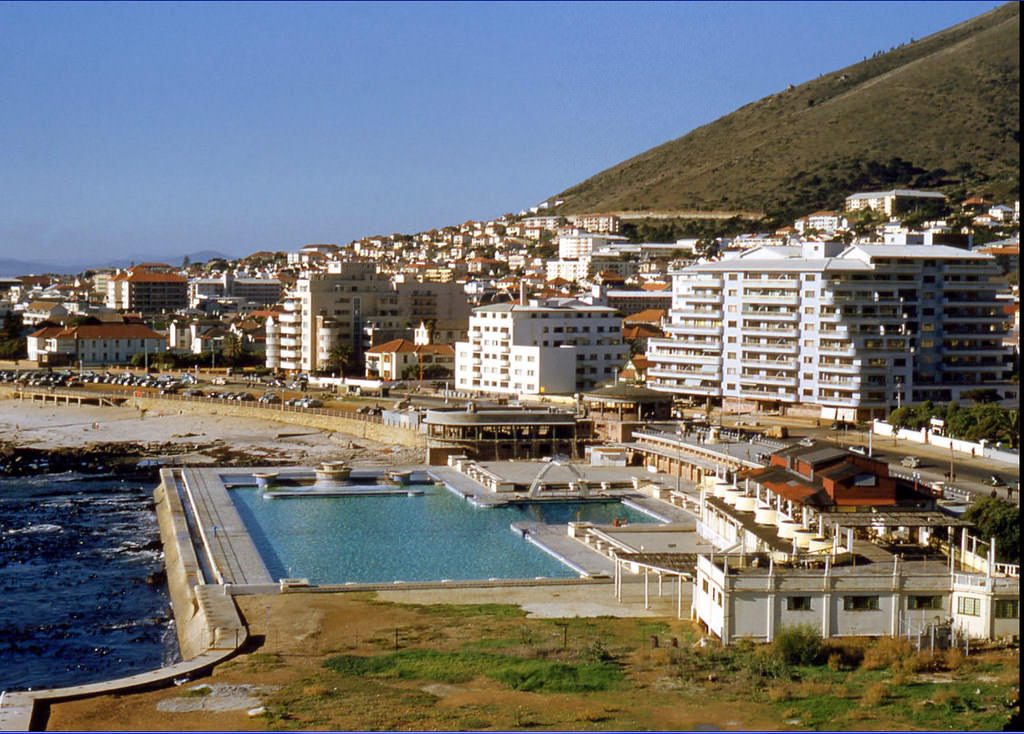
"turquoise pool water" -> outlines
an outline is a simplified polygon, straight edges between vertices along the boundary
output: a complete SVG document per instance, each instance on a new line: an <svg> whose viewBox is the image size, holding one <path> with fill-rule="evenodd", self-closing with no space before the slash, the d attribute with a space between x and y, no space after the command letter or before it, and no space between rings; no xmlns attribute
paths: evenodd
<svg viewBox="0 0 1024 734"><path fill-rule="evenodd" d="M302 577L316 584L370 583L374 582L501 579L576 577L576 572L509 529L513 522L563 524L576 519L609 525L617 518L625 518L631 523L656 522L653 518L616 502L526 504L495 508L477 508L446 489L432 485L414 485L409 488L424 491L422 495L323 497L292 499L263 499L260 489L239 487L228 490L272 577Z"/></svg>

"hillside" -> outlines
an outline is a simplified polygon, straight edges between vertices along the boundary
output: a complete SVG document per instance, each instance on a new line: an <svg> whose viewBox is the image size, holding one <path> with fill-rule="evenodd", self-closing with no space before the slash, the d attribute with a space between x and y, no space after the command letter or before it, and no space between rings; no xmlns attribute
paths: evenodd
<svg viewBox="0 0 1024 734"><path fill-rule="evenodd" d="M798 215L820 207L838 207L849 192L893 185L938 189L955 196L974 192L1003 202L1019 196L1019 4L1012 2L956 26L747 105L711 123L614 166L553 197L564 200L560 214L625 210L757 210L780 216Z"/></svg>

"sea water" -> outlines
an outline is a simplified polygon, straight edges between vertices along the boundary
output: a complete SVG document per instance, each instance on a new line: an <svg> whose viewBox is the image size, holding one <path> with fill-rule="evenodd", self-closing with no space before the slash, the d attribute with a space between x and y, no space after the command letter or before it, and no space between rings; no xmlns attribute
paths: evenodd
<svg viewBox="0 0 1024 734"><path fill-rule="evenodd" d="M408 488L423 494L286 498L264 499L261 489L233 487L229 492L272 578L299 577L316 584L372 583L402 581L417 581L555 578L577 577L571 568L511 530L512 523L562 525L575 520L611 525L618 518L632 523L655 520L618 502L561 502L523 503L491 508L476 507L445 488L433 485L412 485Z"/></svg>
<svg viewBox="0 0 1024 734"><path fill-rule="evenodd" d="M153 487L137 481L66 474L0 479L0 690L51 688L97 682L154 669L176 661L178 653L168 593L162 576L163 558L152 500Z"/></svg>

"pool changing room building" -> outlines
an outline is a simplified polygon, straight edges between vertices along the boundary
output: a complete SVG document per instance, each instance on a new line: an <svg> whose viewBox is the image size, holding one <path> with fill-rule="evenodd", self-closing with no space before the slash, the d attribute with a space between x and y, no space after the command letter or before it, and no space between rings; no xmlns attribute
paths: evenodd
<svg viewBox="0 0 1024 734"><path fill-rule="evenodd" d="M995 563L995 540L985 543L969 535L967 522L934 509L934 501L907 482L889 477L886 464L821 445L792 447L772 455L769 467L741 474L734 483L706 476L701 493L698 532L723 552L698 556L691 613L726 644L741 637L770 642L783 626L812 624L825 637L857 635L914 635L931 625L944 626L960 638L997 639L1019 636L1019 565Z"/></svg>

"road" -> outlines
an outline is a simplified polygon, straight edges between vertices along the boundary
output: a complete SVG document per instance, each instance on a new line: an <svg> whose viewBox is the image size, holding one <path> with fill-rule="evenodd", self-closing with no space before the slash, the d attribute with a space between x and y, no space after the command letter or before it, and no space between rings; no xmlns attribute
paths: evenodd
<svg viewBox="0 0 1024 734"><path fill-rule="evenodd" d="M870 442L873 458L889 463L893 472L909 476L919 472L921 480L927 482L944 481L954 486L982 496L990 494L994 488L998 497L1007 498L1008 486L993 487L988 480L994 473L1015 490L1019 482L1019 466L966 455L955 451L952 457L952 468L956 478L951 483L946 476L951 469L950 452L936 447L889 438L873 436ZM828 428L795 428L790 435L807 436L841 447L857 446L866 447L870 444L866 431L833 431ZM899 463L907 456L917 457L922 463L917 469L911 469L903 466ZM1019 504L1019 491L1014 491L1011 500Z"/></svg>

